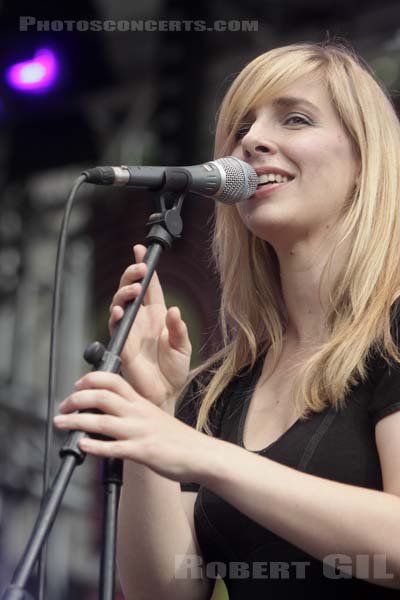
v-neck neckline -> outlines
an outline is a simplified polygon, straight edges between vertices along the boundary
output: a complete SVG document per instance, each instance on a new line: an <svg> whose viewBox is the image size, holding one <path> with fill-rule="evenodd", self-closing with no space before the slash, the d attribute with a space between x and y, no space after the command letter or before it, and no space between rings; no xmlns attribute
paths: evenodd
<svg viewBox="0 0 400 600"><path fill-rule="evenodd" d="M270 443L264 448L256 450L251 450L246 448L244 442L244 431L246 420L250 405L251 400L255 391L256 386L262 372L265 358L267 353L266 349L259 357L256 362L252 379L246 391L241 413L238 431L237 442L243 448L250 452L257 453L264 453L276 445L281 441L294 429L300 424L300 417L285 431L275 440Z"/></svg>

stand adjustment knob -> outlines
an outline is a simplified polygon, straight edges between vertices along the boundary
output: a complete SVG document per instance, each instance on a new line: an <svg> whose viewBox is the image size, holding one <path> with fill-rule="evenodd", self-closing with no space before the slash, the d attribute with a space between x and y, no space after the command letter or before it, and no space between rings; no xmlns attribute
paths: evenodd
<svg viewBox="0 0 400 600"><path fill-rule="evenodd" d="M90 364L95 367L98 367L101 363L103 359L104 353L106 352L106 348L104 346L101 342L95 341L86 348L83 355L86 362Z"/></svg>

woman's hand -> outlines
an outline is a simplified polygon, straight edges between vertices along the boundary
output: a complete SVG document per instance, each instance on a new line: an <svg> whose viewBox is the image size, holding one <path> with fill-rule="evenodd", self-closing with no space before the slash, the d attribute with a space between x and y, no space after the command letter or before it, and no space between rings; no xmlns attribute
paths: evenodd
<svg viewBox="0 0 400 600"><path fill-rule="evenodd" d="M61 415L55 416L54 423L59 429L78 430L113 438L106 441L83 437L78 443L84 453L105 457L131 460L146 465L158 474L173 480L182 482L199 481L202 477L215 463L215 443L222 442L195 430L141 396L120 376L111 373L98 371L89 373L76 383L77 391L64 400L60 407ZM81 413L72 412L97 408L103 414Z"/></svg>
<svg viewBox="0 0 400 600"><path fill-rule="evenodd" d="M171 412L176 401L188 377L192 349L186 325L181 318L179 308L173 307L167 309L162 288L156 273L154 273L135 321L131 329L121 355L122 363L122 374L138 394L155 404ZM142 262L146 252L145 246L136 245L134 249L136 264L129 266L122 275L119 288L113 298L110 308L109 330L111 334L123 315L125 304L137 297L141 289L140 282L147 270L147 265Z"/></svg>

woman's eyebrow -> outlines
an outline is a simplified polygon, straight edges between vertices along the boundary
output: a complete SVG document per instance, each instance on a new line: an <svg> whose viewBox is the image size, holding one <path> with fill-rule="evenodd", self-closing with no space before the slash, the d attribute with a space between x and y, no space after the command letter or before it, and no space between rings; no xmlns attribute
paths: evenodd
<svg viewBox="0 0 400 600"><path fill-rule="evenodd" d="M254 113L252 109L250 109L240 120L240 122L248 123L249 122L253 120L254 120Z"/></svg>
<svg viewBox="0 0 400 600"><path fill-rule="evenodd" d="M311 102L304 98L292 96L284 96L275 99L272 104L277 107L290 108L301 105L305 106L312 110L320 115L321 113L317 106Z"/></svg>

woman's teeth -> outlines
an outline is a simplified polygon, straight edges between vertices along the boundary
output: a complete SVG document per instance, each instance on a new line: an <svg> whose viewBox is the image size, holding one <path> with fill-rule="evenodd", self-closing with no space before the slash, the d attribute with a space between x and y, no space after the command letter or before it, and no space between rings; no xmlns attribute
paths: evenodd
<svg viewBox="0 0 400 600"><path fill-rule="evenodd" d="M270 173L268 174L264 174L259 176L258 179L258 185L263 185L269 183L280 183L289 182L289 177L278 174Z"/></svg>

